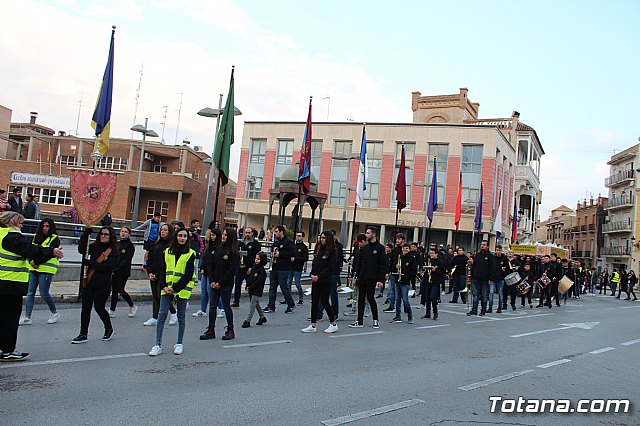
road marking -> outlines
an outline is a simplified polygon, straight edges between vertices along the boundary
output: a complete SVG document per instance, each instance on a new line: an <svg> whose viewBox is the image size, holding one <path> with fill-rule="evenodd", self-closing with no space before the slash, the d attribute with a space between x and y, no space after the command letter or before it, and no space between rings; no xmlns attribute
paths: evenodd
<svg viewBox="0 0 640 426"><path fill-rule="evenodd" d="M134 357L147 356L147 353L132 353L128 354L110 355L90 357L80 358L74 358L51 360L44 361L24 362L13 363L13 364L0 365L0 369L34 366L60 364L78 362L93 361L100 360L117 359Z"/></svg>
<svg viewBox="0 0 640 426"><path fill-rule="evenodd" d="M598 354L610 351L616 349L612 347L606 347L604 348L603 348L589 352L589 354Z"/></svg>
<svg viewBox="0 0 640 426"><path fill-rule="evenodd" d="M280 340L276 341L259 342L253 343L240 344L232 345L223 345L222 348L231 348L250 347L272 345L284 343L292 343L292 341L290 340Z"/></svg>
<svg viewBox="0 0 640 426"><path fill-rule="evenodd" d="M546 316L551 315L555 315L555 313L546 313L544 314L538 314L514 317L506 318L493 318L494 321L498 321L517 320L531 318ZM477 321L473 321L465 322L465 324L471 324L487 322L484 320L475 320Z"/></svg>
<svg viewBox="0 0 640 426"><path fill-rule="evenodd" d="M569 359L562 359L560 360L554 361L536 366L539 368L543 368L544 369L552 367L558 365L564 364L572 361Z"/></svg>
<svg viewBox="0 0 640 426"><path fill-rule="evenodd" d="M568 310L567 312L569 313L578 312L578 310Z"/></svg>
<svg viewBox="0 0 640 426"><path fill-rule="evenodd" d="M374 331L370 332L355 333L345 334L333 334L328 337L335 338L358 336L369 335L380 334L384 333L384 331Z"/></svg>
<svg viewBox="0 0 640 426"><path fill-rule="evenodd" d="M627 306L625 307L621 307L618 309L625 309L636 308L640 308L640 306Z"/></svg>
<svg viewBox="0 0 640 426"><path fill-rule="evenodd" d="M399 410L405 408L424 403L425 401L418 399L412 399L397 403L349 415L333 419L325 420L320 423L326 426L338 426L375 416Z"/></svg>
<svg viewBox="0 0 640 426"><path fill-rule="evenodd" d="M446 327L451 325L449 324L441 324L437 325L425 326L415 327L415 329L429 329L433 328Z"/></svg>
<svg viewBox="0 0 640 426"><path fill-rule="evenodd" d="M450 314L463 315L463 316L467 314L464 312L448 311L450 310L439 309L439 312L450 313Z"/></svg>
<svg viewBox="0 0 640 426"><path fill-rule="evenodd" d="M482 381L463 386L458 388L459 390L468 391L487 386L496 383L512 379L534 371L532 368L528 370L521 371L519 372L515 372L500 376L492 378Z"/></svg>
<svg viewBox="0 0 640 426"><path fill-rule="evenodd" d="M632 345L638 343L640 343L640 339L637 339L635 340L628 341L620 344L623 346L627 346Z"/></svg>
<svg viewBox="0 0 640 426"><path fill-rule="evenodd" d="M558 324L564 327L559 327L555 328L542 330L519 334L509 336L515 338L523 337L533 335L539 334L556 331L564 330L572 328L578 328L587 330L592 329L600 323L598 322L587 322L583 323L576 323Z"/></svg>

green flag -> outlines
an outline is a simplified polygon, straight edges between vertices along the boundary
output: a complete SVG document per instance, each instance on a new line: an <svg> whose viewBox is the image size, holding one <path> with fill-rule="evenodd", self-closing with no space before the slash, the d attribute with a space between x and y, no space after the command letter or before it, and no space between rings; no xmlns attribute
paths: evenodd
<svg viewBox="0 0 640 426"><path fill-rule="evenodd" d="M219 176L221 180L221 185L224 186L228 183L229 177L230 150L234 140L234 114L235 110L234 103L234 69L232 69L229 92L223 112L222 122L220 126L218 137L215 148L213 160L219 172Z"/></svg>

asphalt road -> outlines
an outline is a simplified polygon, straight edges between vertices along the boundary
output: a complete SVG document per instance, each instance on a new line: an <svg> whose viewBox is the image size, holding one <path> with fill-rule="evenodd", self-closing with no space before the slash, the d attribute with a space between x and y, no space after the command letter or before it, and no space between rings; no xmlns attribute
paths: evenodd
<svg viewBox="0 0 640 426"><path fill-rule="evenodd" d="M640 386L637 364L640 354L640 304L607 297L584 296L561 308L525 309L480 317L466 317L466 306L442 303L439 321L418 319L425 312L415 313L416 324L389 324L392 314L381 313L381 329L374 330L368 317L362 330L347 328L350 318L343 316L338 334L303 334L299 330L307 325L308 304L286 316L281 308L261 327L240 328L248 303L235 310L237 339L221 342L224 320L217 319L218 340L198 341L198 336L207 324L207 318L193 318L196 300L188 313L184 354L176 357L172 352L178 327L166 327L163 345L164 353L154 358L146 355L155 341L155 327L141 326L150 313L150 305L142 306L136 318L128 319L122 305L114 321L115 335L110 342L101 342L102 325L94 313L88 344L69 345L79 328L79 308L74 305L61 305L62 319L57 325L47 325L48 312L39 305L34 315L34 325L20 327L19 350L33 353L29 362L0 365L0 423L4 425L25 424L158 424L302 424L348 424L359 425L474 424L565 425L615 424L640 425L638 390ZM632 405L630 414L569 414L491 413L489 396L570 399L574 404L580 399L630 398ZM319 322L320 332L329 323Z"/></svg>

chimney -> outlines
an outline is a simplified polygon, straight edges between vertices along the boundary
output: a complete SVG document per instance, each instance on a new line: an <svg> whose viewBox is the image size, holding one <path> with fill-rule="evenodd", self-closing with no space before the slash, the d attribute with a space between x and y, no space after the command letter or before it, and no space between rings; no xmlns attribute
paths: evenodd
<svg viewBox="0 0 640 426"><path fill-rule="evenodd" d="M62 137L66 136L66 132L61 130L59 131L58 132L58 136L64 136Z"/></svg>
<svg viewBox="0 0 640 426"><path fill-rule="evenodd" d="M30 112L30 124L36 124L36 120L38 115L38 113L34 111Z"/></svg>

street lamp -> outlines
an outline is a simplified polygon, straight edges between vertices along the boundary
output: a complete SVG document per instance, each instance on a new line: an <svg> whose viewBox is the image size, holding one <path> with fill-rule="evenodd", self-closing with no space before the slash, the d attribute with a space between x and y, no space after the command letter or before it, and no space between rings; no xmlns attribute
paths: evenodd
<svg viewBox="0 0 640 426"><path fill-rule="evenodd" d="M244 224L243 228L247 228L248 216L248 207L249 199L246 195L247 193L246 189L246 185L245 186L245 197L246 201L245 206L244 220ZM255 177L247 177L245 180L246 184L251 184L255 184Z"/></svg>
<svg viewBox="0 0 640 426"><path fill-rule="evenodd" d="M137 182L136 192L134 202L134 207L132 220L131 225L132 229L136 227L138 222L139 206L140 197L141 181L141 175L143 164L145 152L145 144L147 136L152 137L156 137L160 136L153 130L147 128L148 122L148 118L145 118L145 122L144 126L137 124L130 128L132 131L142 133L142 144L139 165L138 177Z"/></svg>
<svg viewBox="0 0 640 426"><path fill-rule="evenodd" d="M220 116L224 114L224 110L222 107L223 94L219 94L219 102L218 109L215 109L207 107L200 110L197 114L200 116L212 118L216 117L215 137L211 157L213 158L214 155L219 133ZM208 227L210 223L212 196L212 188L214 181L214 175L213 160L209 172L207 192L203 224ZM234 115L237 116L241 115L242 113L238 108L234 106Z"/></svg>
<svg viewBox="0 0 640 426"><path fill-rule="evenodd" d="M348 185L350 178L350 166L351 160L356 159L360 159L360 153L356 154L344 155L337 154L332 156L332 160L338 160L347 161L347 172L346 185L345 183L341 184L340 188L342 189L344 184L345 192L345 199L343 207L343 212L342 216L341 229L340 241L343 245L343 247L347 243L346 239L348 231L347 222L347 214L349 199L349 189Z"/></svg>

